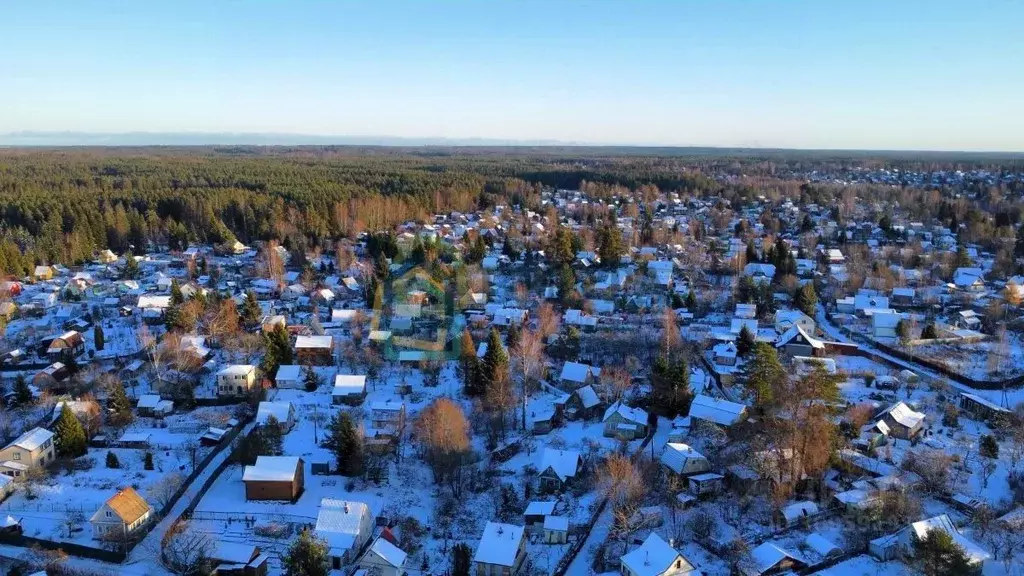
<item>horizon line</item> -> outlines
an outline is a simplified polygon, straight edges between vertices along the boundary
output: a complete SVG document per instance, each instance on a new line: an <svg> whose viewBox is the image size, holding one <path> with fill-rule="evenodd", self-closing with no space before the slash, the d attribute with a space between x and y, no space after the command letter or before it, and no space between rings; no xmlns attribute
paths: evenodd
<svg viewBox="0 0 1024 576"><path fill-rule="evenodd" d="M412 148L605 148L690 150L838 152L908 153L999 154L1024 156L1024 150L992 149L889 148L853 148L789 147L757 144L733 145L591 142L539 138L531 139L472 136L459 137L433 136L357 135L274 132L214 131L156 131L140 130L127 132L18 130L0 133L0 149L29 148L111 148L235 146L274 147L334 146L343 147ZM95 140L139 139L154 136L152 141L143 140L115 142L90 141ZM180 138L182 142L159 141ZM189 138L210 140L188 142ZM217 137L229 140L217 141Z"/></svg>

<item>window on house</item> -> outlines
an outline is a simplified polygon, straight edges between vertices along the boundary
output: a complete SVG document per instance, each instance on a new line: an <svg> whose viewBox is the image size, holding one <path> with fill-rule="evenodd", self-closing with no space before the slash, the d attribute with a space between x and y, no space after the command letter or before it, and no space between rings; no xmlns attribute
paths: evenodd
<svg viewBox="0 0 1024 576"><path fill-rule="evenodd" d="M14 452L13 454L14 460L21 460L21 453L19 452Z"/></svg>
<svg viewBox="0 0 1024 576"><path fill-rule="evenodd" d="M105 513L106 517L110 518L111 517L113 516L112 512L108 510Z"/></svg>

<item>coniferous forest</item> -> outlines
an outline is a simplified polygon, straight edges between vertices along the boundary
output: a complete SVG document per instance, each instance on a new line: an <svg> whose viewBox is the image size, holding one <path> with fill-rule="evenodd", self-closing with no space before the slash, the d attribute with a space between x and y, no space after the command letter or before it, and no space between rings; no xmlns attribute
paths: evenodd
<svg viewBox="0 0 1024 576"><path fill-rule="evenodd" d="M276 240L288 247L304 248L442 212L480 210L499 204L518 204L538 210L542 187L581 189L593 196L653 198L659 190L699 196L716 195L735 204L760 196L787 196L821 203L836 202L849 189L807 184L803 176L809 170L846 172L883 164L918 171L961 169L1020 170L1021 159L934 153L880 158L868 153L590 148L508 148L237 147L12 149L0 151L0 272L22 276L38 263L76 264L93 258L98 250L142 252L154 244L181 250L190 243L216 244ZM976 190L992 200L966 208L931 200L937 190L917 187L902 190L908 205L985 224L1014 226L1020 221L1019 189ZM862 185L859 196L894 195L892 187Z"/></svg>

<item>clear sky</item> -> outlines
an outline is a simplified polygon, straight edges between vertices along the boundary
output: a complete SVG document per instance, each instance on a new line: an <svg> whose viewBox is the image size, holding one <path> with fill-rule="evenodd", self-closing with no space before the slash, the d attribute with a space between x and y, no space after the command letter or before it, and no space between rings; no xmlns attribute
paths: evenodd
<svg viewBox="0 0 1024 576"><path fill-rule="evenodd" d="M578 2L566 0L389 1L149 0L4 1L0 15L0 133L22 130L112 132L144 131L265 132L335 135L518 139L617 144L981 150L1024 151L1024 2L1017 0L648 0Z"/></svg>

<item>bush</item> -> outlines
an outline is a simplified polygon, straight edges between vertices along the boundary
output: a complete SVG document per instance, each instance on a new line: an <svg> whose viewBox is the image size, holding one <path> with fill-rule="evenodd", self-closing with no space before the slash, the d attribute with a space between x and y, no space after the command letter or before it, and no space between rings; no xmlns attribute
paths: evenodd
<svg viewBox="0 0 1024 576"><path fill-rule="evenodd" d="M991 435L982 435L979 445L979 452L982 456L993 459L997 459L999 456L999 446L995 437Z"/></svg>
<svg viewBox="0 0 1024 576"><path fill-rule="evenodd" d="M958 409L952 404L947 404L944 409L942 420L943 425L949 427L958 427L959 423L958 419L959 413Z"/></svg>
<svg viewBox="0 0 1024 576"><path fill-rule="evenodd" d="M146 452L144 456L144 469L148 471L154 470L153 454L150 452Z"/></svg>
<svg viewBox="0 0 1024 576"><path fill-rule="evenodd" d="M120 468L120 464L119 460L116 455L112 451L108 451L106 457L106 467L110 469L116 469Z"/></svg>

